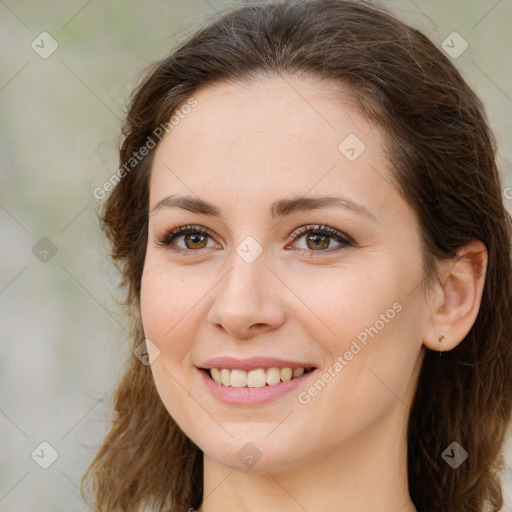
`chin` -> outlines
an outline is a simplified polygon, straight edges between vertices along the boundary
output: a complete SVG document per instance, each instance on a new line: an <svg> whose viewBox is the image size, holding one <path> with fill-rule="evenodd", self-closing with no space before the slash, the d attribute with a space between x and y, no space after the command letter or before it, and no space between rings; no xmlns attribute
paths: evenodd
<svg viewBox="0 0 512 512"><path fill-rule="evenodd" d="M283 439L277 436L273 440L265 439L265 435L257 436L253 435L240 435L221 441L212 438L211 443L204 441L198 444L204 454L218 463L237 471L246 471L256 473L275 473L292 469L300 464L297 451L298 444L290 439Z"/></svg>

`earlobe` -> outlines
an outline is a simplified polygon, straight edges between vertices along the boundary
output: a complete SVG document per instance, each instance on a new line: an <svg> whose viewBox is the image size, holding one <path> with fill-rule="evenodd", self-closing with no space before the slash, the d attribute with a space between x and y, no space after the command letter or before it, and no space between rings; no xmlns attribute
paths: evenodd
<svg viewBox="0 0 512 512"><path fill-rule="evenodd" d="M423 342L429 349L439 351L449 351L456 347L466 336L476 320L480 306L484 288L488 257L487 249L483 243L477 240L473 240L464 246L458 249L456 257L450 260L444 260L439 265L439 281L436 285L429 304L428 319L423 337Z"/></svg>

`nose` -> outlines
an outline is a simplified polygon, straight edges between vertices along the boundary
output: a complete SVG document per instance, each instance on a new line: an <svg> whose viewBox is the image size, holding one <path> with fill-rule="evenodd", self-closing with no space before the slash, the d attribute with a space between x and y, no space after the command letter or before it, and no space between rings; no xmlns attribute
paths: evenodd
<svg viewBox="0 0 512 512"><path fill-rule="evenodd" d="M284 287L282 283L268 267L268 261L264 253L251 263L246 262L234 250L230 269L214 289L216 296L208 315L209 322L217 328L223 330L233 338L246 339L278 328L285 322L285 308L283 302Z"/></svg>

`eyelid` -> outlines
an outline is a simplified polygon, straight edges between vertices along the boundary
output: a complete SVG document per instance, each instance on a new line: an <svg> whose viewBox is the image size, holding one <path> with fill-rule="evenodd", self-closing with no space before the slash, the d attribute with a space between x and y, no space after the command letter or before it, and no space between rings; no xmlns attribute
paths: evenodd
<svg viewBox="0 0 512 512"><path fill-rule="evenodd" d="M177 238L185 235L191 232L195 232L208 235L212 240L216 241L216 236L214 232L207 228L203 226L197 225L180 225L164 231L162 235L157 237L156 245L159 247L166 247L171 245L171 241L173 241ZM199 252L187 249L175 248L176 251Z"/></svg>
<svg viewBox="0 0 512 512"><path fill-rule="evenodd" d="M322 224L307 224L297 229L291 234L289 239L286 244L287 246L292 242L299 238L304 234L310 232L323 232L331 236L331 237L340 239L348 245L357 245L354 239L348 235L333 227ZM328 252L326 251L318 251L319 253L324 252Z"/></svg>
<svg viewBox="0 0 512 512"><path fill-rule="evenodd" d="M296 250L320 256L335 252L345 247L351 247L357 245L353 238L333 227L321 224L307 224L298 228L291 234L286 243L285 248L289 247L291 243L301 238L303 234L311 233L324 233L338 241L340 246L324 250L315 251L310 249L298 249ZM196 233L205 234L218 244L216 238L216 234L206 227L199 225L181 225L166 230L163 235L158 237L156 243L157 248L161 247L165 248L171 246L175 239L190 233ZM212 248L192 249L184 249L173 245L172 251L178 253L201 253L206 249Z"/></svg>

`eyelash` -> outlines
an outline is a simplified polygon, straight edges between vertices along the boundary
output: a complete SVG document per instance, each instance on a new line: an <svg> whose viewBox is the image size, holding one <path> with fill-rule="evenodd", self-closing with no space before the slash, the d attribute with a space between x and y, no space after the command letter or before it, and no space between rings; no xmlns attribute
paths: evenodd
<svg viewBox="0 0 512 512"><path fill-rule="evenodd" d="M354 240L350 237L333 228L323 225L305 225L295 231L290 242L285 245L288 247L303 235L309 233L328 235L343 245L337 247L324 250L320 250L316 251L308 249L297 249L300 251L310 253L312 257L316 254L321 256L341 249L355 245ZM177 238L189 234L201 234L208 235L213 241L215 238L213 233L208 229L201 226L191 225L187 225L178 227L167 232L157 239L156 243L158 247L168 248L172 246L172 242ZM185 249L174 246L171 251L183 254L194 252L199 252L206 248L194 250L195 249Z"/></svg>

